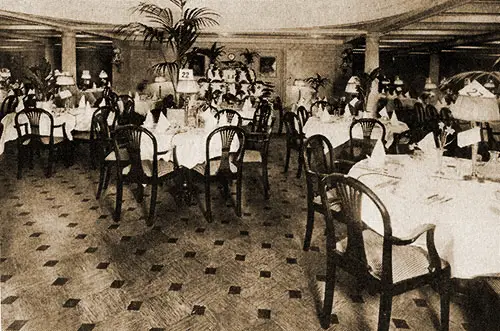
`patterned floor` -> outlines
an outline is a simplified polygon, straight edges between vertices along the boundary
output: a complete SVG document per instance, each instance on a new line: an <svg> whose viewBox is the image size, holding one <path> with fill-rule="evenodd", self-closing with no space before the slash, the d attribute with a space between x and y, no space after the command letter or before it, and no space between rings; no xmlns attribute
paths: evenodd
<svg viewBox="0 0 500 331"><path fill-rule="evenodd" d="M290 331L321 330L316 311L324 278L324 237L320 217L314 235L312 248L308 253L301 250L306 218L305 178L295 179L296 160L292 160L290 174L283 175L284 139L273 136L270 161L271 200L263 200L258 167L247 167L244 177L243 218L236 217L230 203L214 194L213 206L215 223L207 224L198 206L177 206L165 187L160 190L155 227L145 227L146 204L138 205L128 187L124 191L124 206L121 222L115 223L111 216L114 199L114 186L110 187L100 202L94 197L98 176L98 172L90 169L84 148L76 151L81 156L70 169L58 163L56 175L49 179L45 178L38 159L34 170L25 170L23 180L16 180L15 146L9 146L0 160L1 280L1 316L2 330L71 331L152 330ZM339 270L335 301L335 314L330 330L376 330L378 297L363 292L359 294L352 288L352 279ZM391 329L437 330L440 303L437 296L429 287L397 297L394 301ZM453 301L451 312L451 330L485 330L484 326L477 326L477 315Z"/></svg>

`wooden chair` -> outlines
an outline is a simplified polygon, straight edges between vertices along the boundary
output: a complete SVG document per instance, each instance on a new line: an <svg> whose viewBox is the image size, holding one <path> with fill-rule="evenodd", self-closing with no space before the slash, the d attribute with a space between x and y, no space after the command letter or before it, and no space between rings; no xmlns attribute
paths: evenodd
<svg viewBox="0 0 500 331"><path fill-rule="evenodd" d="M263 133L267 132L272 115L273 106L269 101L265 100L261 100L257 106L252 119L248 126L250 132L258 132Z"/></svg>
<svg viewBox="0 0 500 331"><path fill-rule="evenodd" d="M15 112L19 102L18 97L14 95L11 95L6 97L2 103L2 105L0 111L0 122L7 114L11 113Z"/></svg>
<svg viewBox="0 0 500 331"><path fill-rule="evenodd" d="M121 215L121 211L123 191L123 184L127 182L130 183L137 183L140 192L139 197L139 203L143 198L143 184L151 185L151 190L149 214L145 224L152 226L154 222L158 185L160 182L172 177L178 167L175 156L175 150L158 151L156 138L152 133L143 127L132 125L126 125L117 128L114 133L113 141L114 147L114 154L118 165L124 164L121 158L125 150L128 158L129 166L123 167L117 166L117 182L116 205L114 220L118 221ZM145 143L151 144L153 152L152 160L143 160L141 154L141 145ZM157 157L168 153L173 152L173 161L165 161Z"/></svg>
<svg viewBox="0 0 500 331"><path fill-rule="evenodd" d="M14 119L15 127L18 134L17 144L18 150L18 165L17 178L21 180L22 176L23 157L29 156L30 166L32 166L34 152L43 149L48 149L48 164L46 172L46 177L51 177L53 165L55 161L55 151L63 151L62 148L69 143L65 127L65 123L58 125L54 125L54 120L52 114L42 109L34 108L25 108L17 113ZM43 120L48 125L49 133L41 132L41 124ZM54 129L61 128L63 136L54 136ZM67 152L64 158L66 163L68 157ZM24 117L22 123L20 117Z"/></svg>
<svg viewBox="0 0 500 331"><path fill-rule="evenodd" d="M118 105L120 101L123 105L123 109L119 109L121 113L120 114L118 125L134 124L139 125L143 123L141 121L139 124L135 111L135 102L133 98L127 94L123 94L118 96L117 106L120 108Z"/></svg>
<svg viewBox="0 0 500 331"><path fill-rule="evenodd" d="M376 119L370 118L361 118L353 120L350 126L349 139L349 155L346 159L355 162L365 158L367 154L370 154L373 148L376 141L372 137L373 130L375 126L379 126L382 131L380 139L385 146L385 139L386 131L385 127L383 123ZM353 132L356 126L361 126L363 138L359 139L353 137Z"/></svg>
<svg viewBox="0 0 500 331"><path fill-rule="evenodd" d="M230 125L241 126L242 124L242 117L240 113L234 110L230 109L222 109L224 110L217 111L214 116L216 119L218 124L221 122L222 125ZM233 125L233 120L236 116L236 120L234 124Z"/></svg>
<svg viewBox="0 0 500 331"><path fill-rule="evenodd" d="M321 181L321 199L326 215L326 249L327 253L325 294L321 318L322 328L328 328L333 305L336 268L337 266L355 277L359 284L365 285L369 292L380 292L380 302L378 324L378 331L388 331L390 322L393 296L427 285L434 285L441 297L441 330L446 331L449 327L450 283L450 265L445 261L440 259L434 243L435 224L425 224L416 228L410 236L403 238L393 237L390 215L383 203L373 191L364 184L353 178L339 174L331 174L324 177ZM332 187L341 204L343 218L347 226L347 238L335 243L335 236L336 224L330 208L329 191ZM383 221L384 234L379 234L365 225L362 218L362 201L370 201L375 205ZM427 242L427 250L412 245L422 234L426 234Z"/></svg>
<svg viewBox="0 0 500 331"><path fill-rule="evenodd" d="M307 220L306 229L303 247L305 251L309 250L314 224L314 217L316 212L325 215L321 199L319 187L322 178L328 174L335 173L346 173L355 163L342 160L334 160L333 156L334 152L333 148L329 140L323 135L317 134L310 137L305 141L303 152L304 165L307 187ZM330 202L330 207L337 220L341 218L341 214L340 201L335 195L329 196Z"/></svg>
<svg viewBox="0 0 500 331"><path fill-rule="evenodd" d="M206 140L206 158L205 162L196 166L193 170L203 176L205 185L205 201L206 209L205 216L208 222L212 222L211 199L210 186L212 182L217 181L223 185L225 198L230 198L229 189L229 184L236 179L236 215L241 216L242 178L242 172L243 160L245 149L245 132L242 128L235 126L224 126L214 129L208 136ZM231 147L235 139L237 139L238 147L236 151L231 151ZM217 147L215 150L210 148L212 143L220 147L220 151Z"/></svg>
<svg viewBox="0 0 500 331"><path fill-rule="evenodd" d="M304 126L308 119L308 118L312 116L312 114L303 106L299 106L297 109L297 113L301 123L302 127Z"/></svg>
<svg viewBox="0 0 500 331"><path fill-rule="evenodd" d="M269 199L269 190L268 167L268 159L269 147L272 130L274 123L274 117L266 127L266 131L262 132L263 131L261 127L255 126L256 131L250 132L246 132L245 148L245 152L243 160L244 163L260 163L261 167L264 196L265 200Z"/></svg>
<svg viewBox="0 0 500 331"><path fill-rule="evenodd" d="M303 153L302 153L305 136L302 129L302 122L296 114L292 112L287 112L284 116L284 123L286 131L286 153L284 171L285 173L288 172L289 165L290 155L292 149L298 151L298 169L296 177L300 179L301 175L303 162Z"/></svg>

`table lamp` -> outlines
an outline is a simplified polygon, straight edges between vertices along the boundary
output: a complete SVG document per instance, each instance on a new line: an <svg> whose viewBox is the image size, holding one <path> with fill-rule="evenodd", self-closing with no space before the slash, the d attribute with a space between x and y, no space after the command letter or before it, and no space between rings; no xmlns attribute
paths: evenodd
<svg viewBox="0 0 500 331"><path fill-rule="evenodd" d="M500 120L500 115L498 103L495 96L478 82L475 80L459 91L457 99L450 107L454 118L472 122L471 123L472 128L476 128L477 122L487 122ZM478 178L476 166L477 158L477 141L472 144L472 169L470 177L473 178Z"/></svg>
<svg viewBox="0 0 500 331"><path fill-rule="evenodd" d="M73 78L70 73L64 72L62 73L56 77L56 85L60 86L61 87L67 86L71 86L75 85L75 82ZM65 108L67 109L71 108L71 98L72 94L68 89L64 90L60 90L59 95L61 99L65 100Z"/></svg>
<svg viewBox="0 0 500 331"><path fill-rule="evenodd" d="M485 88L489 90L489 91L493 93L495 89L495 85L492 79L489 79L484 85Z"/></svg>
<svg viewBox="0 0 500 331"><path fill-rule="evenodd" d="M436 84L432 82L431 78L430 77L426 79L426 82L424 88L425 91L429 91L433 90L437 88L437 86Z"/></svg>
<svg viewBox="0 0 500 331"><path fill-rule="evenodd" d="M91 79L90 70L83 70L82 73L81 78L83 81L83 88L85 89L90 87L90 81Z"/></svg>
<svg viewBox="0 0 500 331"><path fill-rule="evenodd" d="M198 84L194 77L192 69L181 69L179 73L179 79L177 87L177 92L182 93L186 95L185 108L185 125L188 125L189 112L190 108L191 100L191 96L189 95L197 94L199 89L199 85Z"/></svg>
<svg viewBox="0 0 500 331"><path fill-rule="evenodd" d="M351 94L357 94L358 92L357 87L359 86L360 82L358 77L356 76L352 76L348 81L345 90L345 92Z"/></svg>

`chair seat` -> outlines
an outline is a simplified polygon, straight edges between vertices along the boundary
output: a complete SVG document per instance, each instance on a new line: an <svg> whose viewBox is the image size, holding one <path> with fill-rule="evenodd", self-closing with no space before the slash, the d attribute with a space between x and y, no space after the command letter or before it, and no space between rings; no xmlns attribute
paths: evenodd
<svg viewBox="0 0 500 331"><path fill-rule="evenodd" d="M74 140L90 140L91 133L89 132L91 131L78 131L74 130L73 132L72 130L72 136Z"/></svg>
<svg viewBox="0 0 500 331"><path fill-rule="evenodd" d="M214 176L216 175L219 168L220 160L211 160L210 163L210 176ZM204 163L197 164L193 169L194 170L202 175L205 175L206 162L202 162ZM238 169L236 165L234 163L230 162L229 161L230 171L233 173L237 173Z"/></svg>
<svg viewBox="0 0 500 331"><path fill-rule="evenodd" d="M332 189L332 190L327 191L327 196L329 205L331 210L336 212L340 212L342 208L341 207L341 202L339 198L337 197L336 193L336 189ZM322 196L318 195L314 197L313 202L313 203L317 204L321 204L321 197Z"/></svg>
<svg viewBox="0 0 500 331"><path fill-rule="evenodd" d="M428 254L423 248L412 245L405 246L392 246L392 257L393 283L430 273L428 269L429 265ZM363 230L363 235L367 262L371 269L371 274L381 280L382 268L383 236L370 229ZM337 250L344 253L347 245L347 238L346 238L337 243ZM448 266L447 261L441 260L441 265L443 269Z"/></svg>
<svg viewBox="0 0 500 331"><path fill-rule="evenodd" d="M260 151L254 150L246 150L244 155L243 162L250 163L262 163L262 157Z"/></svg>
<svg viewBox="0 0 500 331"><path fill-rule="evenodd" d="M41 136L39 140L40 140L42 144L47 145L50 143L50 137L48 136ZM64 141L66 139L63 137L55 137L53 138L54 144L58 144ZM31 138L28 138L22 142L23 145L27 145L30 144L31 140Z"/></svg>
<svg viewBox="0 0 500 331"><path fill-rule="evenodd" d="M129 156L127 150L124 148L120 149L119 150L120 161L125 161L129 160ZM106 156L105 161L110 162L116 161L116 155L114 151L112 151Z"/></svg>
<svg viewBox="0 0 500 331"><path fill-rule="evenodd" d="M174 171L174 166L173 162L170 161L158 160L158 178L162 177ZM153 162L150 160L143 160L142 162L142 166L144 173L147 177L152 177L153 173ZM123 175L127 175L130 171L131 167L131 165L129 165L124 168L123 167L122 173Z"/></svg>

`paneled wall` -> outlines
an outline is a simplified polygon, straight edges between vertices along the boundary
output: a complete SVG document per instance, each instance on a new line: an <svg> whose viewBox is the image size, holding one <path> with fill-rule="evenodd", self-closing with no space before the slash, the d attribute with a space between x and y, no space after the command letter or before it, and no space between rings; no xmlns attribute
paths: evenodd
<svg viewBox="0 0 500 331"><path fill-rule="evenodd" d="M320 90L320 95L330 97L334 94L333 83L341 79L339 69L341 60L340 55L344 47L340 41L325 41L324 43L312 42L306 40L302 42L288 41L286 39L262 40L255 38L244 42L240 40L223 39L217 40L200 40L195 47L208 48L216 41L219 46L224 46L225 53L220 60L227 61L227 55L231 53L235 55L235 60L243 61L241 54L246 49L257 52L261 56L274 56L277 61L275 76L263 75L259 73L259 58L256 58L252 67L256 73L258 79L274 84L276 93L282 96L285 103L296 102L288 97L296 79L304 79L317 73L330 79L330 84L324 89ZM115 44L122 49L124 62L121 72L117 72L113 67L113 87L120 92L135 91L138 84L143 81L153 82L155 75L151 70L151 66L162 61L162 55L157 45L149 49L140 42L120 41ZM205 65L208 69L208 58Z"/></svg>

